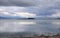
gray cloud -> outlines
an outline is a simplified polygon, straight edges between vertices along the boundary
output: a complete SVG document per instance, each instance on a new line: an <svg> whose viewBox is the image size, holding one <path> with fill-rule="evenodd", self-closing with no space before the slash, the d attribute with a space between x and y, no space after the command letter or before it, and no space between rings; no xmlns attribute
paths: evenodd
<svg viewBox="0 0 60 38"><path fill-rule="evenodd" d="M29 6L33 6L44 7L42 8L46 7L50 7L56 5L60 3L60 0L0 0L0 6L23 6L24 7Z"/></svg>
<svg viewBox="0 0 60 38"><path fill-rule="evenodd" d="M30 6L35 6L39 3L38 2L37 0L0 0L0 6L25 6L23 7Z"/></svg>
<svg viewBox="0 0 60 38"><path fill-rule="evenodd" d="M40 16L40 15L47 16L45 15L50 15L56 13L56 10L60 10L60 0L0 0L0 6L14 6L22 7L26 8L22 10L23 12L27 11L28 12L35 13ZM21 9L20 10L18 9L17 11L20 11ZM14 9L13 7L12 9ZM10 10L9 12L11 12ZM11 7L9 7L9 8L10 8Z"/></svg>
<svg viewBox="0 0 60 38"><path fill-rule="evenodd" d="M50 7L56 5L57 6L60 2L60 0L52 0L54 1L50 0L0 0L0 6L21 6L25 7L28 6L32 6L43 7L43 8L46 7Z"/></svg>

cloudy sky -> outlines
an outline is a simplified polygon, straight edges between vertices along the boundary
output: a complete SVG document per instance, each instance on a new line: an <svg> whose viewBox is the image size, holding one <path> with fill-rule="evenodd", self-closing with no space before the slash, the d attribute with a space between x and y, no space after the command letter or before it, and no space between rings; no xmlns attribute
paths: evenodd
<svg viewBox="0 0 60 38"><path fill-rule="evenodd" d="M0 16L9 17L27 17L25 18L32 17L60 17L60 0L0 0Z"/></svg>

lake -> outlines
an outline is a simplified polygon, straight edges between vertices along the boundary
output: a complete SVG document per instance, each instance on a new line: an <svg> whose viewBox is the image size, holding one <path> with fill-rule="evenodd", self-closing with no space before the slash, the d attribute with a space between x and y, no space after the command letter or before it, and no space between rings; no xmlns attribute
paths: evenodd
<svg viewBox="0 0 60 38"><path fill-rule="evenodd" d="M0 32L13 32L11 33L18 32L31 32L39 34L43 34L50 33L55 34L60 32L60 20L22 20L10 19L0 19Z"/></svg>

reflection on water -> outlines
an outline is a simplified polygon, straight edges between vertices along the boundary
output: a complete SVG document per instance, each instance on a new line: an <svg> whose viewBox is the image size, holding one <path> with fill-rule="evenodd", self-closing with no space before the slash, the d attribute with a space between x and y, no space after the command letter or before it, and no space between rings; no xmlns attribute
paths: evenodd
<svg viewBox="0 0 60 38"><path fill-rule="evenodd" d="M60 22L59 21L56 21L52 22L52 24L60 25Z"/></svg>
<svg viewBox="0 0 60 38"><path fill-rule="evenodd" d="M60 31L60 30L58 30L60 27L60 20L0 20L0 32L30 32L43 33L59 33Z"/></svg>
<svg viewBox="0 0 60 38"><path fill-rule="evenodd" d="M25 22L17 22L17 24L29 25L30 24L37 24L34 22L29 22L23 21ZM15 23L16 25L16 22Z"/></svg>
<svg viewBox="0 0 60 38"><path fill-rule="evenodd" d="M52 23L55 27L59 29L60 27L60 20L56 21L53 21Z"/></svg>

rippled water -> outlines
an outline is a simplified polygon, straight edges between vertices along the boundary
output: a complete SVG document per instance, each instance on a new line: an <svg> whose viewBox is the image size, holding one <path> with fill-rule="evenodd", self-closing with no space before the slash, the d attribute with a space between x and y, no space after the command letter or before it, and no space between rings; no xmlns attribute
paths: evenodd
<svg viewBox="0 0 60 38"><path fill-rule="evenodd" d="M59 27L60 29L60 20L0 20L0 32L29 32L42 33L59 33L60 31Z"/></svg>

